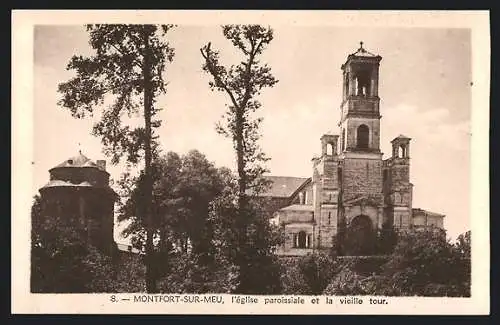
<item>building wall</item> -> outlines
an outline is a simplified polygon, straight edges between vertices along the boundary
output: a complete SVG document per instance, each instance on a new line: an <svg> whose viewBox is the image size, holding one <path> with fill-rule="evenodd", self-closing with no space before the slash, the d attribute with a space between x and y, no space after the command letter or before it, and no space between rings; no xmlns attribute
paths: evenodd
<svg viewBox="0 0 500 325"><path fill-rule="evenodd" d="M344 200L348 200L349 199L357 194L372 194L381 196L382 192L382 161L379 159L364 159L346 158L344 161L342 171L343 176L342 179L343 184Z"/></svg>
<svg viewBox="0 0 500 325"><path fill-rule="evenodd" d="M364 125L368 126L369 130L369 149L375 150L379 150L380 146L380 120L376 118L350 117L342 123L341 128L346 130L345 150L355 150L357 145L357 130L359 126Z"/></svg>
<svg viewBox="0 0 500 325"><path fill-rule="evenodd" d="M285 226L285 241L281 248L282 252L287 254L298 253L303 253L312 251L314 238L313 237L313 225L310 223L291 223L286 225ZM300 232L304 232L308 239L308 248L299 248L294 244L294 240L295 236L299 234Z"/></svg>
<svg viewBox="0 0 500 325"><path fill-rule="evenodd" d="M296 211L292 210L281 210L276 213L278 214L280 223L288 224L293 223L312 223L313 221L313 212L311 211L304 211L300 210Z"/></svg>

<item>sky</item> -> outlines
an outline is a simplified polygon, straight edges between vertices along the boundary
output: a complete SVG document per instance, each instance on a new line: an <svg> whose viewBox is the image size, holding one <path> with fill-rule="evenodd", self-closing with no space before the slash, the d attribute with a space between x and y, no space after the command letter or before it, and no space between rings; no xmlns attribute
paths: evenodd
<svg viewBox="0 0 500 325"><path fill-rule="evenodd" d="M472 70L471 65L471 37L469 29L399 28L352 28L329 26L279 26L274 27L274 39L261 57L261 63L268 63L279 82L272 88L264 90L259 98L263 106L256 114L263 117L261 147L272 160L267 163L272 175L306 177L312 176L312 157L320 153L320 136L329 132L338 133L342 87L341 66L349 54L355 52L362 40L366 49L381 56L379 91L381 119L381 149L386 159L391 152L390 140L401 134L412 138L410 146L411 159L410 178L414 185L413 206L445 214L445 226L451 239L470 229L470 123ZM221 50L221 63L237 63L240 59L229 41L225 40L219 26L178 25L167 38L175 51L174 61L168 65L165 74L169 83L167 94L158 99L164 109L160 114L163 123L158 132L162 149L182 154L196 148L218 166L234 167L234 154L231 141L215 132L215 123L221 119L228 99L221 93L211 92L208 85L209 77L201 69L202 59L199 49L210 40L213 49ZM83 26L36 26L34 32L34 162L33 196L49 179L49 169L80 151L93 160L105 159L99 139L90 134L93 121L73 119L68 111L58 105L57 85L74 76L65 68L72 55L89 55L88 35ZM108 158L108 170L114 180L119 178L123 166L111 166Z"/></svg>

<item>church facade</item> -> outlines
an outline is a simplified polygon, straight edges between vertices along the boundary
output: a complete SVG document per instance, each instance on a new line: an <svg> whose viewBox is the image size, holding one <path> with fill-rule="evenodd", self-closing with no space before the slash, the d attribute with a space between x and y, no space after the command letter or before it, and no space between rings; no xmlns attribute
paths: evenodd
<svg viewBox="0 0 500 325"><path fill-rule="evenodd" d="M392 152L390 158L384 159L380 147L380 132L381 124L379 88L379 66L382 58L367 51L361 46L355 53L348 55L346 62L342 65L343 95L340 110L339 134L325 134L320 138L321 156L312 158L312 177L306 178L268 176L272 183L270 190L263 195L272 199L275 207L272 222L284 226L286 241L278 251L281 255L303 255L315 249L328 249L334 245L334 238L343 231L360 231L361 234L374 233L385 227L391 227L398 231L414 228L420 229L430 227L443 228L444 215L420 209L414 208L412 204L413 185L410 181L410 138L401 134L392 140Z"/></svg>

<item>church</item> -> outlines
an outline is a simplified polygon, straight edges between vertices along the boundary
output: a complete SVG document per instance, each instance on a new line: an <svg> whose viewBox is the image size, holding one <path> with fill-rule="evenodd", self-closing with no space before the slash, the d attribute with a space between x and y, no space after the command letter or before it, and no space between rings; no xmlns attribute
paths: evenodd
<svg viewBox="0 0 500 325"><path fill-rule="evenodd" d="M279 255L304 255L316 249L327 249L332 247L336 236L349 231L358 232L360 242L366 234L373 234L382 228L391 227L397 231L432 227L443 228L444 215L412 207L413 185L410 181L410 138L401 134L392 140L392 152L390 157L384 159L380 147L380 134L381 122L379 89L379 67L382 58L367 51L361 42L360 48L348 56L346 62L341 66L343 82L342 102L340 104L340 121L338 125L339 134L324 134L320 139L321 155L312 159L312 177L307 178L267 176L272 184L269 190L261 196L271 199L274 208L272 222L283 227L285 231L285 242L278 250Z"/></svg>

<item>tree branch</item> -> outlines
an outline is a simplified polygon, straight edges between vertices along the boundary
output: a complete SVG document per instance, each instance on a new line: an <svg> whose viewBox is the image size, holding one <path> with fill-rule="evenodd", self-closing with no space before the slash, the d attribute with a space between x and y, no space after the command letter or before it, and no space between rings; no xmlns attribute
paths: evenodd
<svg viewBox="0 0 500 325"><path fill-rule="evenodd" d="M236 108L239 108L240 106L236 100L233 94L228 87L226 83L223 82L214 70L209 58L210 54L208 50L207 51L206 56L202 49L200 49L200 51L202 55L205 59L209 70L212 75L217 83L221 85L224 90L228 93L233 104Z"/></svg>
<svg viewBox="0 0 500 325"><path fill-rule="evenodd" d="M125 53L119 48L113 44L109 44L118 51L121 55L125 57L126 56L130 56L130 54L127 54ZM133 63L135 63L138 67L143 68L143 66L141 62L136 59L135 60L134 58Z"/></svg>

